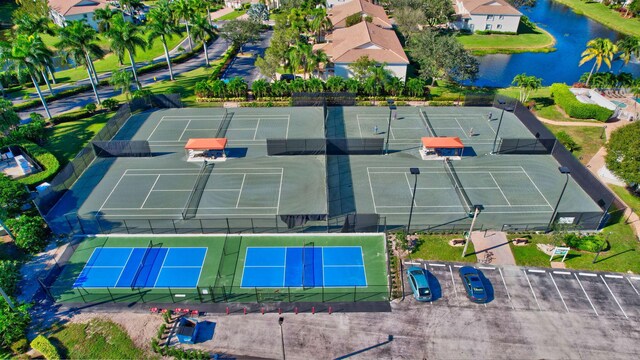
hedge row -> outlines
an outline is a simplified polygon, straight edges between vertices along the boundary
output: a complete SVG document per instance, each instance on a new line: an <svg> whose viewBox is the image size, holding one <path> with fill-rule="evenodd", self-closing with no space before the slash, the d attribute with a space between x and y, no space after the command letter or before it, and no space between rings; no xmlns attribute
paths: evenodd
<svg viewBox="0 0 640 360"><path fill-rule="evenodd" d="M39 335L30 343L31 347L39 352L48 360L59 360L60 356L57 351L57 350L45 336Z"/></svg>
<svg viewBox="0 0 640 360"><path fill-rule="evenodd" d="M213 65L212 69L212 73L209 79L219 79L222 74L222 72L229 64L239 51L238 47L232 45L225 53L220 61Z"/></svg>
<svg viewBox="0 0 640 360"><path fill-rule="evenodd" d="M27 141L22 141L7 145L15 145L21 147L26 150L29 155L43 167L43 171L25 177L17 180L19 182L30 187L33 187L53 177L58 171L60 167L60 164L56 157L47 150L34 143Z"/></svg>
<svg viewBox="0 0 640 360"><path fill-rule="evenodd" d="M52 101L67 97L81 93L92 89L91 85L82 85L70 89L57 92L53 95L49 95L45 96L45 101ZM39 99L35 99L37 100L32 100L21 103L14 106L14 110L18 111L22 111L36 107L38 107L41 103Z"/></svg>
<svg viewBox="0 0 640 360"><path fill-rule="evenodd" d="M605 123L613 114L613 111L594 104L587 104L580 102L570 90L569 85L558 83L554 83L551 87L551 93L555 103L561 107L569 116L579 119L595 119Z"/></svg>

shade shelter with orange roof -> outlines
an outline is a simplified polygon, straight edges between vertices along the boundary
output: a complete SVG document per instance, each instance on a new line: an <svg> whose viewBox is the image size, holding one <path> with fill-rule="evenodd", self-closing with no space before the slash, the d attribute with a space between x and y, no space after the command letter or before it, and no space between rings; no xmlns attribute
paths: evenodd
<svg viewBox="0 0 640 360"><path fill-rule="evenodd" d="M421 142L422 142L422 146L420 150L421 155L424 160L440 160L447 158L454 160L458 160L462 157L464 149L464 145L459 137L422 137Z"/></svg>
<svg viewBox="0 0 640 360"><path fill-rule="evenodd" d="M226 153L225 151L227 143L227 138L190 138L184 147L188 156L187 161L226 161Z"/></svg>

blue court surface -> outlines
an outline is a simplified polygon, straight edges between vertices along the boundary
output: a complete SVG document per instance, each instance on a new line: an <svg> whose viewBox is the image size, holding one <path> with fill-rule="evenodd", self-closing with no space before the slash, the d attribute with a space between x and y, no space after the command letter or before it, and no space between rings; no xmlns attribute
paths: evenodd
<svg viewBox="0 0 640 360"><path fill-rule="evenodd" d="M105 248L96 248L79 276L74 283L73 288L134 288L195 288L198 283L206 254L208 248Z"/></svg>
<svg viewBox="0 0 640 360"><path fill-rule="evenodd" d="M342 287L367 286L362 248L358 246L330 246L326 247L248 247L245 258L241 287Z"/></svg>

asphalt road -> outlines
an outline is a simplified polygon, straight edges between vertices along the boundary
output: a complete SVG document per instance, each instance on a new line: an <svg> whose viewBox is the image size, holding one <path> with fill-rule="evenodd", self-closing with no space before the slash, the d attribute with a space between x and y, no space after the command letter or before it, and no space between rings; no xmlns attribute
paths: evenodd
<svg viewBox="0 0 640 360"><path fill-rule="evenodd" d="M94 91L90 90L73 96L47 103L52 116L77 108L82 107L90 103L95 103ZM196 69L205 65L204 52L200 52L198 55L183 63L173 65L174 76L178 74ZM154 77L158 80L169 80L169 74L167 69L160 69L160 70L139 76L139 80L143 86L149 85L156 81ZM229 45L225 40L218 38L208 46L210 60L216 59L222 56L227 49ZM120 91L116 91L110 86L104 86L99 88L99 94L102 100L118 95ZM35 112L46 116L43 107L39 106L40 107L17 113L21 119L27 119L30 113ZM89 80L86 80L87 85ZM103 75L102 77L109 75Z"/></svg>
<svg viewBox="0 0 640 360"><path fill-rule="evenodd" d="M228 79L239 76L245 79L245 80L250 86L253 81L261 78L265 78L255 66L255 61L257 56L263 56L270 43L273 32L271 29L262 33L260 41L254 44L244 45L243 50L245 54L249 53L253 56L247 57L236 57L232 62L225 73L223 75L223 79Z"/></svg>

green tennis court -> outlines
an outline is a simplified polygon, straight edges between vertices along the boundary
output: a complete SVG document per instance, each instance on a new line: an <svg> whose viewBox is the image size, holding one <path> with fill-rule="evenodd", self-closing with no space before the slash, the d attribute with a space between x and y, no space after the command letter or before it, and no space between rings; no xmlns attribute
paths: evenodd
<svg viewBox="0 0 640 360"><path fill-rule="evenodd" d="M389 299L386 244L382 235L297 235L276 236L242 235L216 236L108 236L88 237L81 241L54 284L48 290L57 301L74 303L121 302L139 301L153 303L187 302L192 303L223 302L260 302L281 301L285 302L376 301L385 301ZM247 260L247 255L253 253L248 249L259 249L278 253L284 249L307 249L297 254L313 253L307 260L289 257L287 261L292 264L288 275L296 277L295 266L300 265L304 271L296 274L308 274L307 280L290 279L288 283L279 286L263 281L258 272L252 276L245 266L253 269L264 264L257 258ZM163 272L170 271L171 279L157 286L157 281L134 281L136 286L122 285L130 280L120 277L110 280L103 275L107 271L123 273L127 268L128 277L140 279L137 273L151 272L161 279ZM180 257L197 259L192 261L180 260L175 264L157 260L155 256L140 256L134 261L127 255L138 249L140 254L149 248L150 240L153 245L150 250L167 255L175 252ZM340 270L347 267L352 271L363 271L355 281L344 280L339 274ZM179 271L185 271L185 275L198 283L181 281ZM117 252L119 257L99 257L95 254ZM198 277L192 276L194 266L186 266L198 262ZM354 250L358 250L358 258L351 256ZM324 252L319 263L314 260ZM92 277L88 276L92 271L97 273ZM320 264L322 269L314 273ZM352 268L357 261L357 270ZM160 267L154 265L162 263Z"/></svg>

